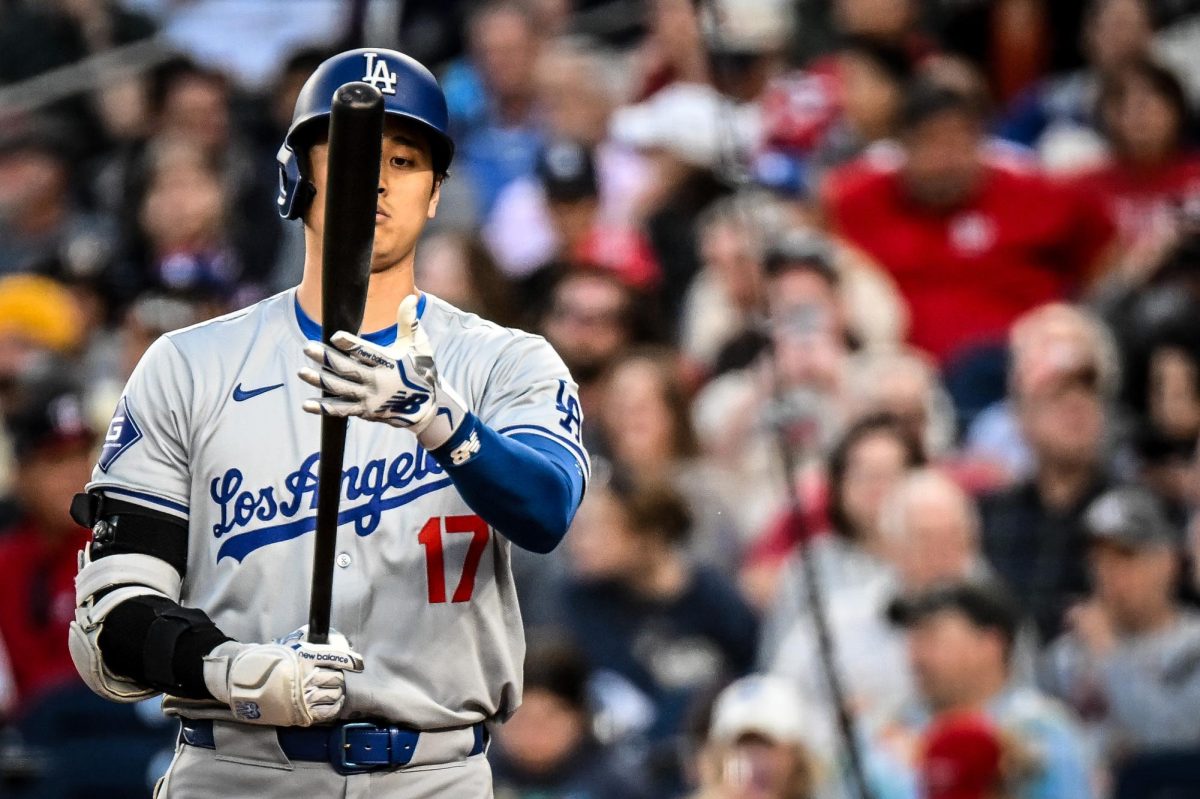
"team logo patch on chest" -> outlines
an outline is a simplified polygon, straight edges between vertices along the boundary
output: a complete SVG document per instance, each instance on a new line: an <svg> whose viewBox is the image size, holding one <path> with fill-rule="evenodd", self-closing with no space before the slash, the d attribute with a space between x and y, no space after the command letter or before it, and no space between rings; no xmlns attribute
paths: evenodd
<svg viewBox="0 0 1200 799"><path fill-rule="evenodd" d="M213 536L222 541L217 553L217 561L229 556L240 562L252 552L265 546L299 537L315 530L318 489L317 467L320 455L316 452L308 456L298 468L285 476L281 484L247 489L244 473L234 466L210 481L209 494L216 507L216 522L212 527ZM384 513L451 485L451 480L425 450L419 448L414 452L402 453L390 461L383 458L371 460L364 465L347 467L343 472L341 489L342 505L338 519L339 526L352 523L358 536L368 536L378 528Z"/></svg>

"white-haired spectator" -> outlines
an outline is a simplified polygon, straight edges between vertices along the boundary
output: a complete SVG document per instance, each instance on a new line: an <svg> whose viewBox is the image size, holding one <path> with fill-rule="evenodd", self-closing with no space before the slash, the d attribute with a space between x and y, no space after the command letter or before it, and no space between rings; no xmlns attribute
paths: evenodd
<svg viewBox="0 0 1200 799"><path fill-rule="evenodd" d="M1117 346L1112 334L1099 318L1084 310L1068 304L1052 303L1029 312L1014 325L1009 334L1010 359L1008 397L981 412L967 430L964 448L967 456L997 462L1015 479L1026 478L1035 468L1035 456L1025 439L1016 407L1017 396L1027 388L1032 388L1076 363L1084 363L1095 372L1098 387L1107 398L1115 395L1120 379L1120 365Z"/></svg>
<svg viewBox="0 0 1200 799"><path fill-rule="evenodd" d="M850 590L873 583L888 572L879 522L882 503L893 487L909 472L926 464L922 449L897 421L884 414L860 418L843 433L825 460L822 477L825 496L803 484L804 508L784 514L751 548L741 575L742 588L761 609L769 610L767 630L760 656L764 663L772 658L781 636L808 607L805 559L810 559L824 591Z"/></svg>
<svg viewBox="0 0 1200 799"><path fill-rule="evenodd" d="M1012 362L1009 378L1009 402L1014 420L1033 457L1031 476L1004 490L985 497L981 504L984 524L984 550L999 576L1009 585L1021 587L1018 598L1024 612L1033 618L1044 641L1060 633L1063 614L1074 600L1087 592L1086 541L1080 522L1085 507L1112 483L1110 460L1106 456L1112 432L1110 405L1118 379L1117 360L1111 334L1089 313L1074 306L1055 303L1038 308L1019 318L1010 335Z"/></svg>
<svg viewBox="0 0 1200 799"><path fill-rule="evenodd" d="M853 585L822 585L835 651L835 658L852 711L863 720L877 721L888 716L913 697L913 683L906 656L903 633L888 621L885 611L896 597L912 595L942 583L977 576L987 572L979 551L979 516L973 501L953 480L935 469L923 468L909 473L886 495L879 516L880 549L888 570ZM804 698L820 709L822 717L831 717L827 686L821 664L816 630L808 613L796 616L773 656L763 666L796 681Z"/></svg>

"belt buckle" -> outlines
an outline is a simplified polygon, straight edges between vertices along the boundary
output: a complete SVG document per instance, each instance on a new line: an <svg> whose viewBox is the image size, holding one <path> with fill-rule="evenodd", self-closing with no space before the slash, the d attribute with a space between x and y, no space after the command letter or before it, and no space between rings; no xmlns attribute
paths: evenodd
<svg viewBox="0 0 1200 799"><path fill-rule="evenodd" d="M379 769L380 763L372 763L364 764L347 759L350 745L347 741L347 731L353 729L362 729L379 730L378 725L368 722L351 722L338 725L332 730L330 735L329 760L334 769L342 774L362 773Z"/></svg>

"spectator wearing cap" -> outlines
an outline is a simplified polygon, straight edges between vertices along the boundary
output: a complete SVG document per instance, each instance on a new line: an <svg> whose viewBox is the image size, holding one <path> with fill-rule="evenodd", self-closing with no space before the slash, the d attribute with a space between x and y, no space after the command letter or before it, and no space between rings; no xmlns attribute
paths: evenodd
<svg viewBox="0 0 1200 799"><path fill-rule="evenodd" d="M1045 643L1061 632L1064 612L1089 592L1083 514L1088 505L1112 483L1106 462L1111 414L1109 406L1117 382L1116 350L1107 331L1093 316L1073 306L1053 304L1024 315L1012 329L1009 409L1018 435L1031 454L1031 474L1009 487L986 495L981 500L984 552L999 576L1017 591L1024 612L1036 623L1041 642Z"/></svg>
<svg viewBox="0 0 1200 799"><path fill-rule="evenodd" d="M923 738L920 748L920 781L924 791L923 799L1008 799L1003 789L1004 744L998 730L987 718L977 714L948 715L931 726Z"/></svg>
<svg viewBox="0 0 1200 799"><path fill-rule="evenodd" d="M1014 749L1030 755L1019 773L1009 775L1006 787L1012 799L1086 799L1093 796L1090 768L1081 734L1064 706L1033 688L1013 684L1012 657L1020 620L1019 610L1009 594L997 584L978 580L945 583L893 604L891 618L907 630L909 656L921 701L900 714L894 723L876 733L872 758L879 762L879 773L915 773L921 768L913 748L932 726L963 714L983 714L999 731Z"/></svg>
<svg viewBox="0 0 1200 799"><path fill-rule="evenodd" d="M718 0L713 3L699 7L699 22L710 64L709 76L714 86L724 95L740 103L752 103L760 98L770 78L780 73L786 65L786 51L795 26L794 12L787 0Z"/></svg>
<svg viewBox="0 0 1200 799"><path fill-rule="evenodd" d="M649 192L652 176L645 158L609 137L609 122L616 105L619 88L612 56L576 40L565 38L549 42L539 55L535 72L536 102L546 142L572 142L590 151L595 174L598 225L623 232L637 227L643 214L643 197ZM511 181L501 192L481 234L504 273L518 280L552 259L561 247L548 206L547 187L542 175L535 173ZM547 151L544 147L540 155L544 159Z"/></svg>
<svg viewBox="0 0 1200 799"><path fill-rule="evenodd" d="M69 356L75 354L82 343L85 332L79 324L79 312L73 297L62 285L48 278L32 275L14 275L0 278L0 401L5 400L19 378L52 356Z"/></svg>
<svg viewBox="0 0 1200 799"><path fill-rule="evenodd" d="M91 533L73 523L68 512L74 492L90 479L96 435L84 413L82 397L76 389L49 377L21 385L18 399L5 415L15 459L21 464L14 479L14 492L22 512L18 521L0 536L0 637L13 673L16 690L16 715L42 693L64 683L78 681L67 647L67 628L74 615L74 579L77 569L76 556Z"/></svg>
<svg viewBox="0 0 1200 799"><path fill-rule="evenodd" d="M634 227L606 222L601 212L600 194L594 149L578 141L560 140L549 143L539 156L535 172L544 194L554 248L550 257L523 280L522 288L536 305L544 302L546 287L553 284L555 278L571 268L596 268L609 271L624 283L639 291L648 291L656 287L660 279L659 267L648 241Z"/></svg>
<svg viewBox="0 0 1200 799"><path fill-rule="evenodd" d="M116 232L108 219L82 210L72 187L70 148L56 129L43 126L32 126L26 130L17 129L0 139L0 276L26 271L47 270L55 263L66 263L73 272L92 272L107 266L115 247Z"/></svg>
<svg viewBox="0 0 1200 799"><path fill-rule="evenodd" d="M834 230L870 254L892 275L909 306L911 322L910 341L945 365L959 370L994 356L1012 323L1024 312L1077 290L1099 266L1112 240L1113 227L1106 213L1091 199L1074 190L1055 185L1037 173L987 154L981 109L964 94L921 81L906 96L901 125L902 159L882 164L859 164L835 173L826 184L825 204Z"/></svg>
<svg viewBox="0 0 1200 799"><path fill-rule="evenodd" d="M488 755L492 767L495 795L500 799L640 799L648 797L637 772L619 759L613 751L599 742L593 732L593 712L588 693L590 672L581 652L564 641L547 640L533 643L526 654L522 703L516 714L499 729Z"/></svg>
<svg viewBox="0 0 1200 799"><path fill-rule="evenodd" d="M765 288L770 324L766 349L744 367L710 382L695 399L694 418L703 449L742 499L735 511L741 527L752 535L762 531L783 503L783 476L776 426L782 424L796 453L799 467L818 463L843 433L849 406L847 370L851 349L839 287L841 282L827 242L822 237L804 236L802 240L767 252Z"/></svg>
<svg viewBox="0 0 1200 799"><path fill-rule="evenodd" d="M903 335L907 320L903 302L889 276L851 247L808 226L795 224L793 210L763 195L744 195L718 200L707 209L697 225L703 267L686 291L680 327L680 346L693 369L711 377L743 366L758 352L764 342L760 319L766 292L765 279L791 271L824 270L835 288L837 321L854 350L891 350Z"/></svg>
<svg viewBox="0 0 1200 799"><path fill-rule="evenodd" d="M1089 541L1087 555L1095 586L1091 595L1069 611L1066 631L1045 654L1043 674L1046 689L1071 705L1086 723L1101 754L1117 763L1127 756L1165 750L1200 747L1200 613L1178 601L1184 541L1183 531L1169 519L1161 500L1141 487L1121 487L1106 492L1091 504L1084 519Z"/></svg>
<svg viewBox="0 0 1200 799"><path fill-rule="evenodd" d="M814 716L789 681L775 676L753 673L730 684L717 697L711 711L707 733L697 756L700 787L691 799L814 799L829 795L828 770L822 767L829 742L820 740L815 731Z"/></svg>

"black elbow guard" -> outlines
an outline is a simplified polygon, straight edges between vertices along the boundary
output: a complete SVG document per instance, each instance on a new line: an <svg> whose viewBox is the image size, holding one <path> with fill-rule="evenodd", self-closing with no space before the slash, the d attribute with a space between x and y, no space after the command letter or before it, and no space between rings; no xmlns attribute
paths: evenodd
<svg viewBox="0 0 1200 799"><path fill-rule="evenodd" d="M85 584L89 588L80 599L98 606L115 602L94 620L100 628L95 643L101 660L111 672L138 685L184 698L212 698L203 681L203 658L218 644L231 639L220 631L202 610L184 607L174 600L187 570L188 526L181 518L97 493L80 493L72 501L71 514L77 523L93 528L93 538L79 576L98 574Z"/></svg>
<svg viewBox="0 0 1200 799"><path fill-rule="evenodd" d="M100 632L98 643L105 665L115 673L133 681L171 695L195 699L213 699L203 680L203 658L218 645L231 639L217 628L202 610L184 607L164 597L146 595L131 598L117 605L108 615Z"/></svg>

